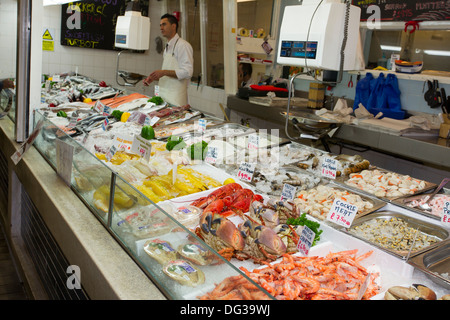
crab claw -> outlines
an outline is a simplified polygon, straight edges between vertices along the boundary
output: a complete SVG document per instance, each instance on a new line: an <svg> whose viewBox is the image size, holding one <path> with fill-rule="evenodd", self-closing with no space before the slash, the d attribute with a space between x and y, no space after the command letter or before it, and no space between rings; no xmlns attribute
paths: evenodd
<svg viewBox="0 0 450 320"><path fill-rule="evenodd" d="M211 230L212 221L212 217L211 214L206 213L202 218L202 222L204 222L200 224L201 228L202 229L204 233L209 233Z"/></svg>

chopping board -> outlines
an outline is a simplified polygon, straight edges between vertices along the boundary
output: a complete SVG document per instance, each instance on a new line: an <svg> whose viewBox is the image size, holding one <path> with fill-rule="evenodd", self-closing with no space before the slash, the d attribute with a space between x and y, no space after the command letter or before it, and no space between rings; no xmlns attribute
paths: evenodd
<svg viewBox="0 0 450 320"><path fill-rule="evenodd" d="M378 119L370 119L360 120L358 125L362 125L371 127L379 129L384 129L390 132L395 133L399 133L402 131L410 128L410 121L406 119L407 120L400 120L384 117L386 118Z"/></svg>

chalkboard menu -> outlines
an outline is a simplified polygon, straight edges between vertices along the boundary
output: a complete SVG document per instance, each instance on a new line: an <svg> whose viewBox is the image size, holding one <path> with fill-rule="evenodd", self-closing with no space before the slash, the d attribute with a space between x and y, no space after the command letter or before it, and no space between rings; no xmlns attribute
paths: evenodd
<svg viewBox="0 0 450 320"><path fill-rule="evenodd" d="M118 16L124 15L128 4L131 0L86 0L82 1L75 1L62 5L61 24L61 45L75 47L94 49L98 49L115 50L114 44L115 42L115 29ZM148 12L149 0L139 0L142 16L148 16Z"/></svg>
<svg viewBox="0 0 450 320"><path fill-rule="evenodd" d="M406 1L394 0L353 0L352 4L361 8L361 20L366 21L370 18L375 19L375 11L367 8L373 5L379 7L380 19L382 21L435 21L450 20L450 1L448 0L435 1L425 0L410 0Z"/></svg>

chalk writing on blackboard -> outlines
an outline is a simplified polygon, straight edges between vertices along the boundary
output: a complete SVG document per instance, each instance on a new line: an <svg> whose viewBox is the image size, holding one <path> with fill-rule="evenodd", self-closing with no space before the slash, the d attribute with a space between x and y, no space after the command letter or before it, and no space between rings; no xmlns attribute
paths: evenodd
<svg viewBox="0 0 450 320"><path fill-rule="evenodd" d="M61 45L75 47L94 49L99 49L114 50L115 30L117 17L125 14L127 5L131 0L86 0L70 2L61 6L61 37L60 41ZM142 15L147 17L149 0L139 0Z"/></svg>
<svg viewBox="0 0 450 320"><path fill-rule="evenodd" d="M361 20L366 21L370 18L372 10L368 10L370 6L379 6L381 14L380 21L441 21L450 20L450 0L444 0L437 1L423 0L402 1L398 0L353 0L352 4L361 7Z"/></svg>

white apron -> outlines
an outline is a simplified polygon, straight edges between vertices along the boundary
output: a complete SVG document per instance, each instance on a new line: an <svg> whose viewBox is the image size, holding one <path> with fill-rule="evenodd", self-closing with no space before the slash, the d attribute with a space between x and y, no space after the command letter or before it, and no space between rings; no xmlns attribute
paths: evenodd
<svg viewBox="0 0 450 320"><path fill-rule="evenodd" d="M159 84L160 96L168 103L177 106L182 106L188 104L188 95L187 91L188 83L188 79L179 80L175 78L165 76L159 79ZM167 53L164 58L162 68L164 70L175 70L179 68L178 62L173 53Z"/></svg>

